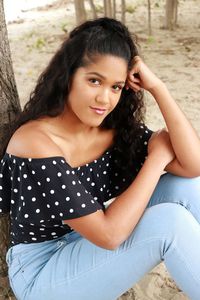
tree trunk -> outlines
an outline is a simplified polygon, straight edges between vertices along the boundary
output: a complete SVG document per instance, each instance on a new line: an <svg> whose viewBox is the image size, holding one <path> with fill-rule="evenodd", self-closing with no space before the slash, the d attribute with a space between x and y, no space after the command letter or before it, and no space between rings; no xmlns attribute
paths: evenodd
<svg viewBox="0 0 200 300"><path fill-rule="evenodd" d="M90 5L93 16L93 19L96 19L98 17L97 14L95 6L93 0L89 0Z"/></svg>
<svg viewBox="0 0 200 300"><path fill-rule="evenodd" d="M112 17L112 5L111 0L104 0L104 13L106 17Z"/></svg>
<svg viewBox="0 0 200 300"><path fill-rule="evenodd" d="M112 15L115 20L116 18L116 0L113 0L113 14Z"/></svg>
<svg viewBox="0 0 200 300"><path fill-rule="evenodd" d="M0 0L0 101L1 105L0 116L0 141L2 145L2 139L5 135L5 131L9 131L9 125L17 113L19 113L21 110L19 99L16 86L13 70L12 64L9 44L6 25L5 20L3 4L3 0ZM2 153L0 148L0 158Z"/></svg>
<svg viewBox="0 0 200 300"><path fill-rule="evenodd" d="M151 18L151 2L152 1L148 0L148 33L150 37L152 35L152 31Z"/></svg>
<svg viewBox="0 0 200 300"><path fill-rule="evenodd" d="M163 26L167 29L172 30L176 27L177 23L178 6L178 0L166 0L166 4L165 21L165 26Z"/></svg>
<svg viewBox="0 0 200 300"><path fill-rule="evenodd" d="M174 8L174 12L175 26L179 25L178 24L178 0L176 0L175 3Z"/></svg>
<svg viewBox="0 0 200 300"><path fill-rule="evenodd" d="M126 7L126 5L125 0L121 0L121 20L124 25L126 21L125 19Z"/></svg>
<svg viewBox="0 0 200 300"><path fill-rule="evenodd" d="M14 118L21 110L20 104L15 81L11 59L10 49L9 44L5 19L4 13L3 0L0 0L0 103L1 107L0 112L0 142L2 146L4 138L9 134L10 124ZM9 286L7 278L7 266L5 260L5 255L8 247L9 241L9 216L0 216L0 290L5 300L9 293ZM0 150L0 157L1 159L3 150L1 146Z"/></svg>
<svg viewBox="0 0 200 300"><path fill-rule="evenodd" d="M76 23L77 25L86 21L87 17L85 8L84 4L84 0L74 0L75 9L76 17Z"/></svg>

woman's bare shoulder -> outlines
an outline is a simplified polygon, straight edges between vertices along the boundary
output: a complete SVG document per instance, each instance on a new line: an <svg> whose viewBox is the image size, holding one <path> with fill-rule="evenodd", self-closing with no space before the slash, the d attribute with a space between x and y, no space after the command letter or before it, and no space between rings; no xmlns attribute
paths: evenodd
<svg viewBox="0 0 200 300"><path fill-rule="evenodd" d="M56 156L62 156L62 153L60 149L53 141L43 127L40 122L36 121L31 121L21 126L15 131L10 140L7 147L6 152L13 155L21 157L34 158L38 158Z"/></svg>

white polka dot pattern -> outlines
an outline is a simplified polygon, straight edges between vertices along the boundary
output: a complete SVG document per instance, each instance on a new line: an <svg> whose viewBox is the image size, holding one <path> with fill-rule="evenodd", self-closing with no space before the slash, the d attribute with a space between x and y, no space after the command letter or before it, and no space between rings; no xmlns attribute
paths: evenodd
<svg viewBox="0 0 200 300"><path fill-rule="evenodd" d="M0 213L4 213L11 212L11 244L39 242L56 238L61 236L73 230L61 221L65 220L75 218L89 214L101 209L105 209L106 202L120 194L132 181L141 167L147 155L147 144L152 132L143 124L143 134L141 137L141 144L143 148L139 149L140 150L135 170L132 175L128 174L121 174L121 170L116 167L115 150L114 146L103 153L101 157L80 167L72 168L70 166L63 157L33 158L22 158L6 153L0 163Z"/></svg>

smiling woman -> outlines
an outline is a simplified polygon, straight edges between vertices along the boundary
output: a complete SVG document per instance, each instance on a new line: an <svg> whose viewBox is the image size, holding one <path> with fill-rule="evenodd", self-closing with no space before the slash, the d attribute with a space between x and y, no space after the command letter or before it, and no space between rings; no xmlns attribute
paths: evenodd
<svg viewBox="0 0 200 300"><path fill-rule="evenodd" d="M122 89L125 84L127 73L127 64L125 60L121 58L109 55L95 57L95 60L79 68L74 74L66 106L65 114L67 114L66 118L72 124L72 114L81 123L89 126L96 127L100 125L105 117L109 115L114 109L118 103L120 98ZM71 118L67 117L71 114ZM80 99L80 94L81 96L81 102Z"/></svg>
<svg viewBox="0 0 200 300"><path fill-rule="evenodd" d="M195 246L200 243L200 139L170 94L165 85L146 65L138 55L137 47L127 28L117 20L106 18L101 18L96 20L86 22L74 29L63 43L39 78L36 86L21 114L15 121L9 140L3 147L5 152L0 165L0 213L10 213L11 218L10 245L7 255L10 284L18 300L70 299L77 300L114 300L136 283L141 277L163 260L175 281L191 299L199 300L200 281L199 277L200 271L199 249ZM167 129L162 129L154 133L144 125L144 115L143 88L153 95L165 120ZM116 199L107 207L106 202L112 198Z"/></svg>

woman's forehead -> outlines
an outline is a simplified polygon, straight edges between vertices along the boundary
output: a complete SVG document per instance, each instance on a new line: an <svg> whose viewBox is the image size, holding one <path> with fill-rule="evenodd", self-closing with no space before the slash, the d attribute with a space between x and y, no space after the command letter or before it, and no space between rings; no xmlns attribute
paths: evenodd
<svg viewBox="0 0 200 300"><path fill-rule="evenodd" d="M94 60L93 60L88 64L87 65L80 68L81 73L88 74L94 73L99 74L106 79L106 78L111 76L117 79L115 80L118 81L124 81L124 77L126 77L128 68L128 65L124 58L119 57L110 55L100 55Z"/></svg>

